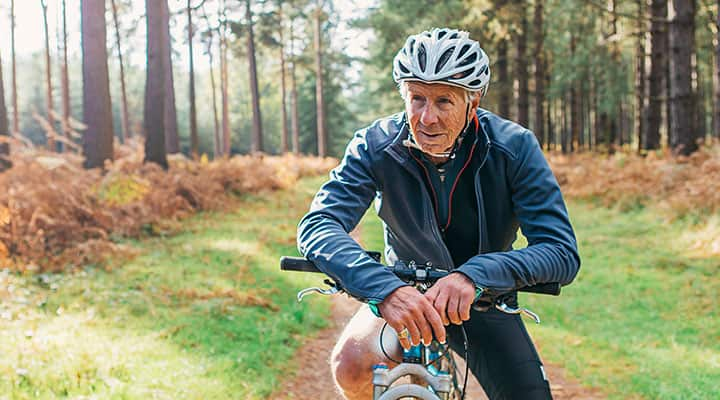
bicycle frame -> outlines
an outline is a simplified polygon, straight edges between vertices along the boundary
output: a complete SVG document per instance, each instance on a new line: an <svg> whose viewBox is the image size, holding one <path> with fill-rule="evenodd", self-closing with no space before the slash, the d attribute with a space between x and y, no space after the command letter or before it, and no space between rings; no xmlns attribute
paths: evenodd
<svg viewBox="0 0 720 400"><path fill-rule="evenodd" d="M403 351L403 362L391 369L384 363L376 364L373 368L373 400L395 399L399 397L412 396L421 399L431 399L450 400L457 389L454 365L446 359L451 357L450 353L440 353L440 344L435 341L429 346L418 345ZM414 383L392 386L398 379L407 376L418 378L427 383L427 388Z"/></svg>

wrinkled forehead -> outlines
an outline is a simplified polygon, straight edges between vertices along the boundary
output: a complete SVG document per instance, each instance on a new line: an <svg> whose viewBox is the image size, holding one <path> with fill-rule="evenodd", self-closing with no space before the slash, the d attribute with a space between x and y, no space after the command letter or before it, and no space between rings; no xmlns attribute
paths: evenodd
<svg viewBox="0 0 720 400"><path fill-rule="evenodd" d="M465 94L465 90L464 89L442 83L430 83L415 81L406 81L408 93L409 93L426 97L441 97L443 96L457 98L464 98Z"/></svg>

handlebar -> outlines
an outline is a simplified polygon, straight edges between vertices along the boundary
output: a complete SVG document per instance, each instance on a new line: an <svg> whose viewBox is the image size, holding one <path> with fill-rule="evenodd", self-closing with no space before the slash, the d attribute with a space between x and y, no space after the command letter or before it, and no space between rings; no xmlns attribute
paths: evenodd
<svg viewBox="0 0 720 400"><path fill-rule="evenodd" d="M398 262L393 266L385 266L403 281L426 282L432 283L449 274L449 271L414 264L406 265L402 262ZM280 264L281 270L288 271L292 271L318 273L323 273L313 263L304 258L283 256L280 260ZM518 291L558 296L561 291L561 284L554 282L552 283L545 283L519 288ZM372 257L379 261L379 253L373 252L368 252Z"/></svg>

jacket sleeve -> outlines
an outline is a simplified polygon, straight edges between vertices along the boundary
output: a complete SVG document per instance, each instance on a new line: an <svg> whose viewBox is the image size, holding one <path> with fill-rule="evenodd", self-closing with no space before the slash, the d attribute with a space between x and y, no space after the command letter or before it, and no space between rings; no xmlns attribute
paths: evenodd
<svg viewBox="0 0 720 400"><path fill-rule="evenodd" d="M362 301L380 302L394 290L406 284L366 254L364 250L348 234L358 223L367 210L377 191L377 182L370 167L371 163L365 130L356 134L347 147L342 162L330 174L330 179L320 189L313 200L309 211L299 223L297 238L299 251L322 271L341 284L348 294Z"/></svg>
<svg viewBox="0 0 720 400"><path fill-rule="evenodd" d="M522 148L518 153L517 159L510 161L507 170L507 178L511 191L514 212L518 218L522 232L528 240L528 248L501 252L479 254L457 269L466 275L478 286L500 293L540 283L557 282L567 286L575 277L580 266L576 240L559 186L533 134L526 130L521 136Z"/></svg>

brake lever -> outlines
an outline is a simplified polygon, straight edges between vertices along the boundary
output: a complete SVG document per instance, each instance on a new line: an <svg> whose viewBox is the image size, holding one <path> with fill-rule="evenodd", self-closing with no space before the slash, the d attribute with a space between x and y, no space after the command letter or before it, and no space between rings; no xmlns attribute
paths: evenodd
<svg viewBox="0 0 720 400"><path fill-rule="evenodd" d="M526 308L513 308L509 306L504 302L499 302L494 305L500 311L509 314L523 314L534 320L535 323L538 324L540 323L540 318L537 314Z"/></svg>
<svg viewBox="0 0 720 400"><path fill-rule="evenodd" d="M311 287L302 290L297 293L297 302L301 302L304 296L311 294L316 293L324 295L333 295L341 291L336 287L332 287L328 289L324 289L317 287Z"/></svg>

